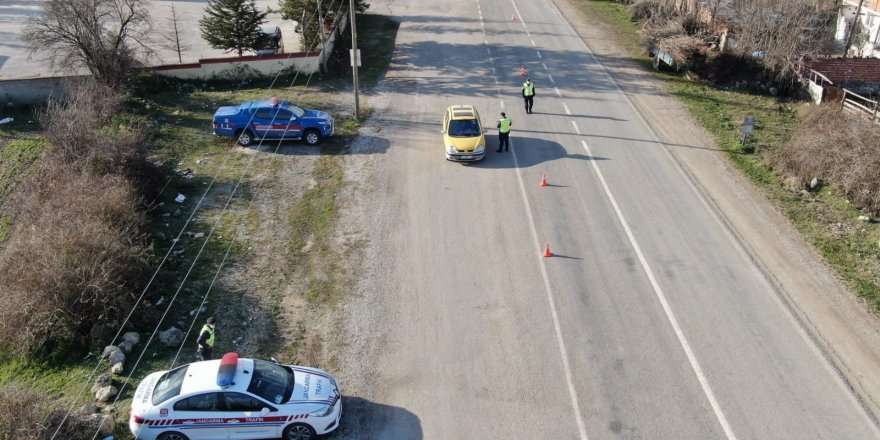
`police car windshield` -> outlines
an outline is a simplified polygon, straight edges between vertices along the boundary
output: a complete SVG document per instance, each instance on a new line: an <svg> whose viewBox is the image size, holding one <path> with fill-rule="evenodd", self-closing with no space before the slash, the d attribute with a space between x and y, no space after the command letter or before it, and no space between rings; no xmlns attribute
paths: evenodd
<svg viewBox="0 0 880 440"><path fill-rule="evenodd" d="M480 133L480 128L477 120L473 119L467 120L451 120L448 132L449 136L456 137L467 137L478 136Z"/></svg>
<svg viewBox="0 0 880 440"><path fill-rule="evenodd" d="M286 103L283 107L283 108L292 112L297 118L301 117L305 114L305 110L295 105L288 103Z"/></svg>
<svg viewBox="0 0 880 440"><path fill-rule="evenodd" d="M291 394L294 382L294 374L285 367L275 363L259 360L254 360L254 369L251 381L248 387L248 392L252 393L270 402L277 404L287 403Z"/></svg>
<svg viewBox="0 0 880 440"><path fill-rule="evenodd" d="M184 365L166 373L159 379L154 389L152 396L152 405L158 405L173 397L177 396L180 392L183 381L185 377L188 365Z"/></svg>

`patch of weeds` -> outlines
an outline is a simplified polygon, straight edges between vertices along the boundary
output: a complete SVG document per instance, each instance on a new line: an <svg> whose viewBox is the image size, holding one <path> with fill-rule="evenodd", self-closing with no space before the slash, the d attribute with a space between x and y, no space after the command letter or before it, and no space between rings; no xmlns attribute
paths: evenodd
<svg viewBox="0 0 880 440"><path fill-rule="evenodd" d="M337 195L342 183L342 167L337 157L331 156L323 156L316 163L312 175L315 182L314 186L306 192L291 210L288 220L291 236L288 242L288 253L297 260L302 260L309 253L318 253L330 251L329 236L337 218Z"/></svg>
<svg viewBox="0 0 880 440"><path fill-rule="evenodd" d="M42 139L34 138L12 140L0 149L0 206L12 192L17 185L19 181L23 178L42 155L46 149L46 143Z"/></svg>

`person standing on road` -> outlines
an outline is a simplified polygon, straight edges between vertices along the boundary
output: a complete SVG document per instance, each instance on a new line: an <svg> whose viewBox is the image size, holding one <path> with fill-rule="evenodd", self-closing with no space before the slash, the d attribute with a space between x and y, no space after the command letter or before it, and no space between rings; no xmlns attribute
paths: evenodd
<svg viewBox="0 0 880 440"><path fill-rule="evenodd" d="M202 328L199 337L197 341L198 347L197 353L201 361L204 361L213 359L212 351L215 341L215 321L214 317L208 317L205 324Z"/></svg>
<svg viewBox="0 0 880 440"><path fill-rule="evenodd" d="M512 121L508 118L504 112L501 112L501 119L497 122L497 127L499 131L499 146L496 152L502 152L503 147L505 151L509 151L509 135L512 124Z"/></svg>
<svg viewBox="0 0 880 440"><path fill-rule="evenodd" d="M522 94L524 101L525 109L528 114L532 113L533 100L535 93L535 89L534 85L528 77L526 81L522 87Z"/></svg>

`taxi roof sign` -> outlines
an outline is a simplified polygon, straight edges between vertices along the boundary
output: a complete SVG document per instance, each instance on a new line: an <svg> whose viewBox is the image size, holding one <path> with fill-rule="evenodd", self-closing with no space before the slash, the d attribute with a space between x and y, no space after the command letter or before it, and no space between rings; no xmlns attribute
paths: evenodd
<svg viewBox="0 0 880 440"><path fill-rule="evenodd" d="M222 356L218 371L217 378L217 385L223 387L232 386L236 370L239 356L237 353L227 353Z"/></svg>

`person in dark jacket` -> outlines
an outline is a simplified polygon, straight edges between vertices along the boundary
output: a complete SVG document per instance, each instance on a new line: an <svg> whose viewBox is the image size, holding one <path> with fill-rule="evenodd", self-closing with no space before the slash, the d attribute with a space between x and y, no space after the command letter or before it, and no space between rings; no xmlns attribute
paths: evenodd
<svg viewBox="0 0 880 440"><path fill-rule="evenodd" d="M205 324L202 328L200 335L197 341L198 347L197 353L200 360L204 361L213 359L213 348L215 341L215 321L214 317L208 317Z"/></svg>

